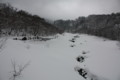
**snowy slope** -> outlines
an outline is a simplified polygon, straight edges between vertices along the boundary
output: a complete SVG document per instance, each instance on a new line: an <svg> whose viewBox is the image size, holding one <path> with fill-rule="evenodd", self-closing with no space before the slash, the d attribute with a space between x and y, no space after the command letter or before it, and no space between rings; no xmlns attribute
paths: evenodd
<svg viewBox="0 0 120 80"><path fill-rule="evenodd" d="M59 37L55 39L50 40L45 42L43 41L25 41L27 42L16 40L12 40L10 37L7 41L5 45L5 47L0 53L0 80L8 80L11 78L13 69L11 62L11 61L15 61L17 65L23 65L29 62L29 65L25 68L20 77L16 78L16 80L86 80L74 69L79 68L84 68L88 73L88 79L92 78L90 77L95 77L94 80L96 77L96 80L119 80L120 78L120 48L115 44L119 43L117 41L113 41L97 37L83 34L80 35L76 34L72 34L66 33L63 35L59 35ZM79 62L75 59L79 56L84 56L85 60L83 62ZM69 41L74 38L74 42ZM77 39L73 37L78 35ZM86 52L86 54L81 54L84 52Z"/></svg>

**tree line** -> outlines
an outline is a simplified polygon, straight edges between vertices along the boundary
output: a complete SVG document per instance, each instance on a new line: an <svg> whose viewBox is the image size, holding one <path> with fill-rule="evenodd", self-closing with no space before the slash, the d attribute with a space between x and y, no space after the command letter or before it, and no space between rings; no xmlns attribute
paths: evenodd
<svg viewBox="0 0 120 80"><path fill-rule="evenodd" d="M80 17L75 20L58 20L54 22L54 26L55 25L61 29L62 29L68 32L77 33L83 33L90 34L103 37L108 38L114 40L120 40L120 13L111 13L113 14L108 14L104 15L106 14L100 15L90 15L87 17Z"/></svg>
<svg viewBox="0 0 120 80"><path fill-rule="evenodd" d="M29 35L30 37L30 35L35 36L42 36L53 35L57 33L62 33L62 31L57 28L53 25L46 22L44 18L42 18L37 15L33 15L25 11L21 10L19 10L13 7L9 4L4 3L0 3L0 35L15 36L25 36Z"/></svg>

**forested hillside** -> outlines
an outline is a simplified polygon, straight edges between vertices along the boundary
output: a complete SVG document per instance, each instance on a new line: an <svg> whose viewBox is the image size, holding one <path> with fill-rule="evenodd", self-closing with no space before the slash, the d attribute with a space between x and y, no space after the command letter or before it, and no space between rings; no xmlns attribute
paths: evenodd
<svg viewBox="0 0 120 80"><path fill-rule="evenodd" d="M66 31L77 33L85 33L94 35L99 36L105 37L111 39L116 40L120 40L120 13L113 13L109 15L91 15L87 17L79 17L78 19L74 20L58 20L54 22L54 26L55 25L60 28Z"/></svg>
<svg viewBox="0 0 120 80"><path fill-rule="evenodd" d="M52 25L48 23L42 18L36 15L32 15L29 13L25 11L21 10L17 10L17 9L13 7L9 4L0 3L0 35L11 36L25 36L29 35L30 37L30 35L35 36L42 36L53 35L57 33L59 33L63 32L59 30L59 29Z"/></svg>

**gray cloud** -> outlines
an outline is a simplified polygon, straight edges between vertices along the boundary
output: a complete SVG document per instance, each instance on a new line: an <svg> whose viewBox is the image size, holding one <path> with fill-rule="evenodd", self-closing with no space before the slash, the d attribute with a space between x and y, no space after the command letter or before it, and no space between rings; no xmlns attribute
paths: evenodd
<svg viewBox="0 0 120 80"><path fill-rule="evenodd" d="M33 14L36 14L42 17L50 19L74 19L78 17L79 16L87 16L91 14L108 14L114 12L120 12L120 0L0 0L0 1L7 2L8 2L19 9L22 9L27 11Z"/></svg>

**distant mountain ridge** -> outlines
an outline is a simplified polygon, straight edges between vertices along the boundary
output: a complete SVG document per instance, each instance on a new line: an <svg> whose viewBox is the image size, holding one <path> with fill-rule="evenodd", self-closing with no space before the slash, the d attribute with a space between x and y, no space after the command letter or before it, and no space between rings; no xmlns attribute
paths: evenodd
<svg viewBox="0 0 120 80"><path fill-rule="evenodd" d="M105 37L111 39L116 40L120 40L120 13L111 13L113 14L103 15L105 14L101 15L91 15L87 17L80 17L75 20L58 20L54 21L54 25L58 27L63 30L68 31L66 32L79 33L85 33L94 35L99 36Z"/></svg>
<svg viewBox="0 0 120 80"><path fill-rule="evenodd" d="M22 10L18 10L10 5L11 4L0 3L0 35L16 36L25 36L29 35L36 36L42 36L53 35L57 33L62 33L62 31L57 28L53 25L48 23L43 19L45 18L42 18L36 15L31 15L31 14L27 12Z"/></svg>

